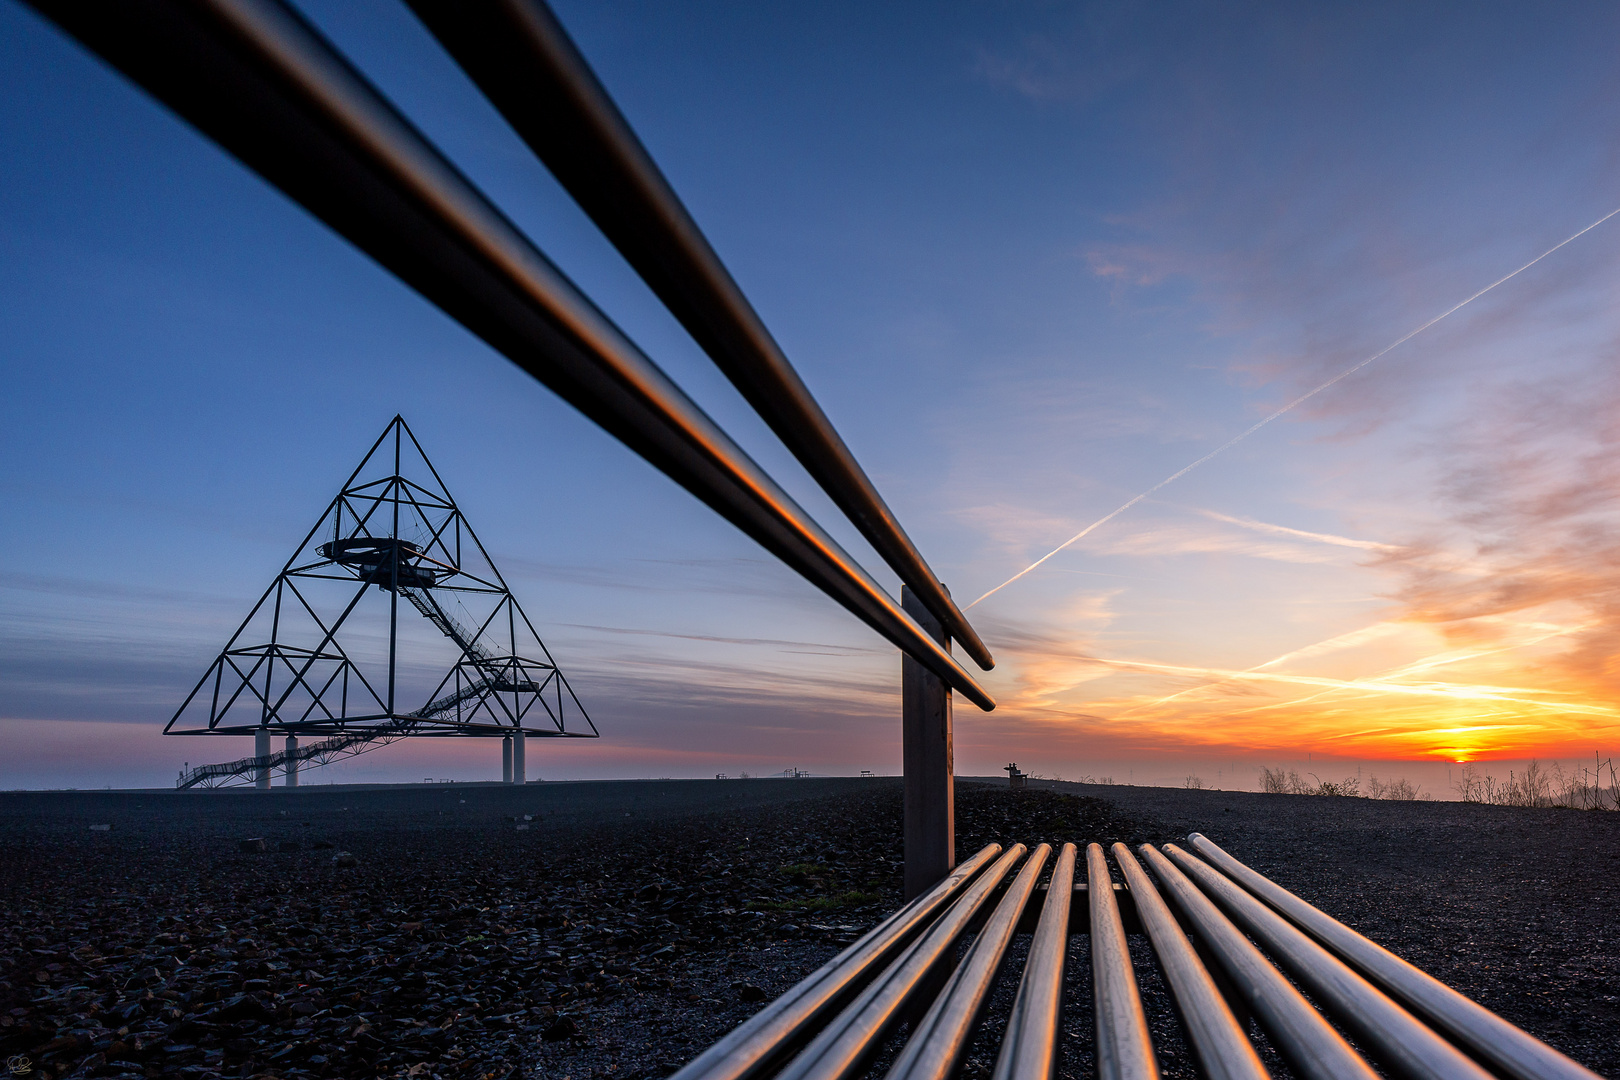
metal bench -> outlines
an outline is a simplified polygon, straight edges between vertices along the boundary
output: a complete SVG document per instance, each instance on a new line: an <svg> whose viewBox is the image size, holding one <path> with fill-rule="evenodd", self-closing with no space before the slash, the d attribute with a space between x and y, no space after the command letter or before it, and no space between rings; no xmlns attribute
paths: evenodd
<svg viewBox="0 0 1620 1080"><path fill-rule="evenodd" d="M1160 1075L1127 944L1127 930L1148 938L1199 1069L1211 1080L1260 1080L1270 1075L1245 1030L1251 1016L1295 1074L1303 1080L1373 1080L1381 1074L1418 1080L1598 1080L1594 1073L1295 896L1194 832L1188 846L1111 847L1124 884L1114 884L1103 847L1090 844L1077 882L1077 848L1066 843L1053 861L1051 846L990 845L682 1068L673 1080L839 1080L859 1074L905 1020L909 1035L887 1072L888 1080L943 1080L958 1071L1018 932L1033 931L1028 955L995 1066L994 1080L1048 1080L1060 1057L1061 1014L1069 934L1090 933L1097 1075L1103 1080L1146 1080Z"/></svg>

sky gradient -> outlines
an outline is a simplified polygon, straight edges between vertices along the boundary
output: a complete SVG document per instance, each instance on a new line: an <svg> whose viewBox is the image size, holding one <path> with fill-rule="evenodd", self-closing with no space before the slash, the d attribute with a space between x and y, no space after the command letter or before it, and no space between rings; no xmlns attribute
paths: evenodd
<svg viewBox="0 0 1620 1080"><path fill-rule="evenodd" d="M1620 10L1603 4L902 4L570 3L556 11L925 555L963 603L987 592L1137 495L1620 207L1620 73L1611 56ZM532 748L529 773L549 778L898 769L899 656L885 642L262 181L12 0L0 0L0 540L0 787L168 784L179 765L246 755L248 743L156 735L390 417L404 414L602 731L602 740ZM982 680L1002 705L991 715L957 705L958 772L987 773L1012 760L1040 773L1250 787L1260 764L1409 775L1444 795L1446 765L1620 752L1620 366L1620 216L1590 231L1088 534L969 612L1000 664ZM381 0L299 4L574 279L884 583L898 584L404 8ZM333 780L494 776L499 750L481 742L393 747L326 771ZM428 692L447 656L424 656L416 676Z"/></svg>

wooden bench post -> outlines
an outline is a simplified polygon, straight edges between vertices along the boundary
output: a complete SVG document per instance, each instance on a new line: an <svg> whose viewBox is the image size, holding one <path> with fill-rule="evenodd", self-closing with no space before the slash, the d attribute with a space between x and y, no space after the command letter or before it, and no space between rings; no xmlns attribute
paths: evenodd
<svg viewBox="0 0 1620 1080"><path fill-rule="evenodd" d="M907 655L902 654L904 809L904 896L908 901L930 889L955 867L954 795L951 690L941 679ZM950 644L938 619L906 587L902 587L902 607L922 628L948 649Z"/></svg>

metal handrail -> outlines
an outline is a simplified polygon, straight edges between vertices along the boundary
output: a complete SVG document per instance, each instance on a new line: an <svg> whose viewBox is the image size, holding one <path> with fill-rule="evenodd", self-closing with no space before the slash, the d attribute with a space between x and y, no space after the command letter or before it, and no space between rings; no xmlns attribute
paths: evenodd
<svg viewBox="0 0 1620 1080"><path fill-rule="evenodd" d="M1374 983L1503 1074L1518 1080L1602 1080L1597 1074L1392 953L1240 862L1198 832L1188 836L1190 846L1224 873L1277 910Z"/></svg>
<svg viewBox="0 0 1620 1080"><path fill-rule="evenodd" d="M940 644L923 631L869 575L586 297L305 19L282 0L27 0L34 7L709 506L980 708L992 710L995 702Z"/></svg>
<svg viewBox="0 0 1620 1080"><path fill-rule="evenodd" d="M916 548L574 43L543 0L406 0L426 26L860 532L981 668L992 669L994 658Z"/></svg>

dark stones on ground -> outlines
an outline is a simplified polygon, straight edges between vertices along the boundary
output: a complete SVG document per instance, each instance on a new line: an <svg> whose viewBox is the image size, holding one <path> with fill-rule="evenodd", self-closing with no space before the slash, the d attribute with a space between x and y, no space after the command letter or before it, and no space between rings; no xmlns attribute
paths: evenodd
<svg viewBox="0 0 1620 1080"><path fill-rule="evenodd" d="M0 1058L27 1054L38 1076L339 1077L665 1077L900 904L899 787L893 780L755 781L428 787L175 794L0 794L0 911ZM963 783L959 788L959 852L965 857L988 841L1172 841L1199 827L1244 860L1602 1072L1618 1073L1613 1031L1620 991L1612 929L1620 816L1126 788L1011 791ZM1087 1075L1091 1035L1085 938L1072 948L1063 1076ZM1152 961L1140 949L1138 976L1163 1045L1166 1077L1194 1076ZM1017 977L1004 977L963 1076L988 1076ZM120 822L117 846L85 827L112 818ZM268 851L242 854L239 838L262 832ZM334 867L332 852L351 853L355 866ZM527 814L534 828L517 833L511 822Z"/></svg>

